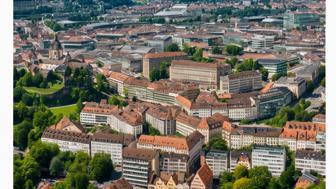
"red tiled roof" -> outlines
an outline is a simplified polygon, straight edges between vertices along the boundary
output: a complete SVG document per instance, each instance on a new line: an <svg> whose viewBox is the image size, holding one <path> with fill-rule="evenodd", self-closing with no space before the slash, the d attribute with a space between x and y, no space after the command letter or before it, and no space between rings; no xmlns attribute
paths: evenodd
<svg viewBox="0 0 336 189"><path fill-rule="evenodd" d="M170 57L185 56L186 56L186 53L182 52L159 52L157 53L146 53L144 56L144 58L148 58L146 59L153 58L157 58Z"/></svg>

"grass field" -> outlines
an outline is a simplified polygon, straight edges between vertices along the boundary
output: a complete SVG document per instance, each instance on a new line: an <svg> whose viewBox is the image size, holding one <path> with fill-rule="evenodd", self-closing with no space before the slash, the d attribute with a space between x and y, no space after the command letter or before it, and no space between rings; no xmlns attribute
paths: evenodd
<svg viewBox="0 0 336 189"><path fill-rule="evenodd" d="M50 108L51 112L55 115L62 114L65 116L69 117L70 115L71 114L76 112L76 104L71 104L73 105L69 105L57 107Z"/></svg>
<svg viewBox="0 0 336 189"><path fill-rule="evenodd" d="M45 88L29 87L24 87L24 89L30 93L35 93L47 95L45 94L51 94L56 92L64 87L64 84L62 83L58 83L53 85L49 88Z"/></svg>

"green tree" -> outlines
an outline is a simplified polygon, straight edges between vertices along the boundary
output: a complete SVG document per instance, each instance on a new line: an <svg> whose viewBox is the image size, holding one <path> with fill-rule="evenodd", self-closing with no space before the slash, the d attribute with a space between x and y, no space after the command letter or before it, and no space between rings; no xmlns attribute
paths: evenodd
<svg viewBox="0 0 336 189"><path fill-rule="evenodd" d="M150 77L150 81L156 81L160 79L160 70L156 68L153 68L150 72L149 79Z"/></svg>
<svg viewBox="0 0 336 189"><path fill-rule="evenodd" d="M235 56L241 54L243 50L243 48L239 46L234 44L229 44L231 45L227 45L225 48L225 52L230 55L233 56Z"/></svg>
<svg viewBox="0 0 336 189"><path fill-rule="evenodd" d="M191 47L187 45L184 43L182 47L183 53L184 51L187 55L191 56L196 52L196 48L195 47Z"/></svg>
<svg viewBox="0 0 336 189"><path fill-rule="evenodd" d="M235 57L231 57L233 58L227 59L226 58L225 63L229 64L231 67L232 68L234 68L238 62L238 59Z"/></svg>
<svg viewBox="0 0 336 189"><path fill-rule="evenodd" d="M295 177L294 179L295 173L295 169L294 165L290 165L285 171L283 171L279 178L279 183L282 189L292 189L295 184Z"/></svg>
<svg viewBox="0 0 336 189"><path fill-rule="evenodd" d="M228 148L226 142L222 137L218 136L214 136L216 137L212 137L208 143L205 148L205 150L213 150L211 149L220 150L228 150Z"/></svg>
<svg viewBox="0 0 336 189"><path fill-rule="evenodd" d="M251 179L243 177L244 178L241 178L235 181L233 185L232 189L249 189L253 188L252 181Z"/></svg>
<svg viewBox="0 0 336 189"><path fill-rule="evenodd" d="M72 71L70 67L68 65L65 70L64 76L67 77L71 75L72 73Z"/></svg>
<svg viewBox="0 0 336 189"><path fill-rule="evenodd" d="M32 78L32 85L36 87L39 87L42 81L43 81L43 77L41 73L36 73Z"/></svg>
<svg viewBox="0 0 336 189"><path fill-rule="evenodd" d="M254 187L260 189L266 189L268 188L268 184L270 181L272 177L272 175L271 173L266 166L256 166L249 170L249 178L251 178L252 182Z"/></svg>
<svg viewBox="0 0 336 189"><path fill-rule="evenodd" d="M30 156L26 156L28 157L25 157L20 168L21 174L22 177L24 181L31 180L35 186L37 184L41 176L39 163L32 157Z"/></svg>
<svg viewBox="0 0 336 189"><path fill-rule="evenodd" d="M211 52L213 53L211 54L222 54L222 49L217 46L213 47Z"/></svg>
<svg viewBox="0 0 336 189"><path fill-rule="evenodd" d="M246 166L242 165L238 165L235 169L233 173L233 178L234 176L235 180L237 180L241 178L249 176L248 175L248 170Z"/></svg>
<svg viewBox="0 0 336 189"><path fill-rule="evenodd" d="M50 163L49 170L49 172L50 176L55 177L61 176L64 170L64 165L62 161L56 156L54 157L53 157Z"/></svg>
<svg viewBox="0 0 336 189"><path fill-rule="evenodd" d="M33 98L30 94L26 93L25 92L22 96L22 101L25 105L29 106L33 105Z"/></svg>
<svg viewBox="0 0 336 189"><path fill-rule="evenodd" d="M226 183L235 181L234 180L234 178L231 172L227 171L223 171L225 172L221 173L220 178L220 185L224 185Z"/></svg>
<svg viewBox="0 0 336 189"><path fill-rule="evenodd" d="M19 124L14 126L14 145L19 147L22 151L23 150L27 147L28 141L28 134L33 127L31 123L25 120L23 122Z"/></svg>
<svg viewBox="0 0 336 189"><path fill-rule="evenodd" d="M113 171L113 166L112 161L110 155L102 153L96 153L90 162L90 178L96 180L101 183L110 179L111 176Z"/></svg>
<svg viewBox="0 0 336 189"><path fill-rule="evenodd" d="M226 182L228 183L223 183L225 184L221 185L220 189L232 189L233 187L233 183L231 182Z"/></svg>
<svg viewBox="0 0 336 189"><path fill-rule="evenodd" d="M31 73L30 72L26 72L28 73L25 73L25 75L19 79L18 84L20 86L32 86L32 82L33 78Z"/></svg>
<svg viewBox="0 0 336 189"><path fill-rule="evenodd" d="M280 189L281 187L279 183L278 179L273 177L270 181L269 184L269 189Z"/></svg>
<svg viewBox="0 0 336 189"><path fill-rule="evenodd" d="M59 148L57 144L45 143L39 141L35 143L30 149L29 155L37 161L42 168L47 168L48 170L50 163L51 159L59 153Z"/></svg>
<svg viewBox="0 0 336 189"><path fill-rule="evenodd" d="M25 185L25 189L34 189L34 185L32 181L33 180L28 179L30 180L26 180Z"/></svg>
<svg viewBox="0 0 336 189"><path fill-rule="evenodd" d="M65 180L65 188L68 189L68 188L75 189L87 189L87 188L89 184L89 179L86 173L79 172L77 173L68 173Z"/></svg>
<svg viewBox="0 0 336 189"><path fill-rule="evenodd" d="M201 48L197 48L195 52L192 56L192 60L197 61L201 61L203 57L203 49Z"/></svg>
<svg viewBox="0 0 336 189"><path fill-rule="evenodd" d="M110 89L109 84L106 78L103 74L97 74L96 76L97 86L97 90L100 91L107 92L111 91L108 89Z"/></svg>
<svg viewBox="0 0 336 189"><path fill-rule="evenodd" d="M121 102L118 97L115 96L111 96L113 97L110 97L108 101L109 103L110 104L118 106L122 103Z"/></svg>
<svg viewBox="0 0 336 189"><path fill-rule="evenodd" d="M173 43L169 45L165 48L166 53L167 52L175 52L180 51L179 46L175 43Z"/></svg>
<svg viewBox="0 0 336 189"><path fill-rule="evenodd" d="M25 89L22 87L18 86L14 88L13 94L14 98L14 102L18 102L21 101L22 97L24 93L27 93Z"/></svg>

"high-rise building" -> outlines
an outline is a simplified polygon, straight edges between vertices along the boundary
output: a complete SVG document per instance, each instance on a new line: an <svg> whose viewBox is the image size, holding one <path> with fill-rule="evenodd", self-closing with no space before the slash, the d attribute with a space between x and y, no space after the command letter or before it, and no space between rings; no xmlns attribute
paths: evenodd
<svg viewBox="0 0 336 189"><path fill-rule="evenodd" d="M296 150L295 164L295 168L301 170L302 172L306 172L315 171L321 175L325 176L326 174L326 159L325 154L320 151L306 150L298 150L297 152Z"/></svg>

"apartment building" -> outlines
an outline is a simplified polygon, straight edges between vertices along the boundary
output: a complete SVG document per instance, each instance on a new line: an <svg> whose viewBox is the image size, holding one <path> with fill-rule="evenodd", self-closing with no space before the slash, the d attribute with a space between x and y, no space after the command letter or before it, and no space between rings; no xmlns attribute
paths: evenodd
<svg viewBox="0 0 336 189"><path fill-rule="evenodd" d="M190 188L191 189L212 189L213 180L213 176L212 172L210 168L207 164L203 164L200 169L196 172L196 174L191 183Z"/></svg>
<svg viewBox="0 0 336 189"><path fill-rule="evenodd" d="M184 136L187 136L194 132L199 124L201 120L200 118L193 116L185 114L187 113L181 112L176 118L176 132Z"/></svg>
<svg viewBox="0 0 336 189"><path fill-rule="evenodd" d="M206 118L202 118L197 127L196 130L200 132L205 138L204 143L207 144L213 136L221 136L222 130L222 126L224 122L225 121L229 121L229 119L219 113L216 113L210 117Z"/></svg>
<svg viewBox="0 0 336 189"><path fill-rule="evenodd" d="M244 71L242 72L236 73L220 77L220 91L226 93L243 93L261 89L262 87L262 83L261 74L257 71Z"/></svg>
<svg viewBox="0 0 336 189"><path fill-rule="evenodd" d="M117 110L117 106L107 104L107 100L103 100L99 103L93 102L86 102L84 107L81 111L80 116L80 123L84 125L87 125L108 124L108 117L110 117L113 111Z"/></svg>
<svg viewBox="0 0 336 189"><path fill-rule="evenodd" d="M233 120L239 120L243 119L252 120L258 118L258 109L255 103L251 99L250 97L254 96L258 93L249 94L243 93L245 94L237 94L233 95L225 102L221 102L217 100L217 95L209 94L201 92L195 100L191 100L185 97L180 95L176 97L176 104L178 105L189 115L200 117L209 117L217 113L219 113Z"/></svg>
<svg viewBox="0 0 336 189"><path fill-rule="evenodd" d="M165 105L174 105L176 102L176 96L181 95L185 96L192 99L196 98L199 93L199 89L197 84L179 82L175 82L168 80L164 79L150 83L149 81L144 79L133 78L127 80L125 85L128 92L128 97L131 98L135 96L140 100L149 102L158 103Z"/></svg>
<svg viewBox="0 0 336 189"><path fill-rule="evenodd" d="M156 53L146 53L143 58L143 76L148 79L149 79L149 77L151 70L155 69L153 68L159 69L162 62L170 62L173 60L178 60L187 59L187 55L183 52L160 52Z"/></svg>
<svg viewBox="0 0 336 189"><path fill-rule="evenodd" d="M184 173L180 172L176 173L171 173L162 171L157 175L153 175L151 181L148 186L148 189L189 189L189 183L188 178L186 178Z"/></svg>
<svg viewBox="0 0 336 189"><path fill-rule="evenodd" d="M143 119L142 115L138 112L128 108L124 108L123 110L119 109L112 111L111 115L108 120L108 123L112 129L118 132L135 136L140 135L143 131Z"/></svg>
<svg viewBox="0 0 336 189"><path fill-rule="evenodd" d="M292 100L293 95L291 91L288 88L284 87L274 87L276 88L272 88L268 91L253 98L252 99L253 103L258 107L258 117L261 118L266 118L274 116L279 109L289 104Z"/></svg>
<svg viewBox="0 0 336 189"><path fill-rule="evenodd" d="M234 172L235 168L240 165L244 166L248 169L252 168L251 159L251 152L245 151L239 151L233 150L231 151L230 152L230 163L229 168L230 172Z"/></svg>
<svg viewBox="0 0 336 189"><path fill-rule="evenodd" d="M279 145L285 145L289 146L290 149L294 151L302 149L324 150L325 149L326 139L325 130L326 132L325 124L320 123L306 122L292 121L288 121L284 127L279 137Z"/></svg>
<svg viewBox="0 0 336 189"><path fill-rule="evenodd" d="M312 122L318 123L322 123L325 124L326 120L326 115L324 114L318 114L314 116L312 120Z"/></svg>
<svg viewBox="0 0 336 189"><path fill-rule="evenodd" d="M258 107L256 103L252 100L256 93L254 92L250 93L246 93L238 94L231 95L231 99L228 99L227 106L227 114L229 118L236 121L237 120L243 120L241 119L250 120L254 120L258 118Z"/></svg>
<svg viewBox="0 0 336 189"><path fill-rule="evenodd" d="M112 72L110 76L107 79L109 83L112 90L116 91L119 95L124 96L125 96L124 85L125 80L127 80L130 76L127 75L123 73L117 72Z"/></svg>
<svg viewBox="0 0 336 189"><path fill-rule="evenodd" d="M272 176L280 176L283 171L285 170L286 162L286 151L284 148L268 147L254 147L252 151L252 167L261 166L267 166L269 171L272 173Z"/></svg>
<svg viewBox="0 0 336 189"><path fill-rule="evenodd" d="M286 87L294 94L296 98L300 98L306 90L306 82L304 78L299 77L291 78L285 77L281 77L275 82L273 86L276 87Z"/></svg>
<svg viewBox="0 0 336 189"><path fill-rule="evenodd" d="M203 152L201 156L201 163L202 165L205 163L209 166L212 171L213 175L213 177L218 179L220 176L224 171L228 171L229 163L229 153L225 151L219 150L211 150L207 152Z"/></svg>
<svg viewBox="0 0 336 189"><path fill-rule="evenodd" d="M171 62L170 71L170 80L175 81L186 81L195 83L199 84L200 89L205 90L217 90L219 87L219 81L220 77L230 73L231 69L230 65L226 64L208 63L204 63L187 60L175 60Z"/></svg>
<svg viewBox="0 0 336 189"><path fill-rule="evenodd" d="M197 171L199 163L198 165L197 162L191 162L189 156L185 154L169 153L161 152L160 157L160 171L169 172L167 173L181 172L185 173L188 177L189 176L194 172Z"/></svg>
<svg viewBox="0 0 336 189"><path fill-rule="evenodd" d="M158 174L159 170L159 152L156 150L144 149L140 149L127 147L123 149L123 162L122 177L126 179L133 187L143 188L147 188L149 182L150 176L154 173Z"/></svg>
<svg viewBox="0 0 336 189"><path fill-rule="evenodd" d="M319 174L325 176L326 174L326 159L325 154L320 151L304 150L298 150L296 151L295 164L295 168L301 170L302 172L306 172L315 171Z"/></svg>
<svg viewBox="0 0 336 189"><path fill-rule="evenodd" d="M77 152L82 151L88 153L90 156L90 144L91 136L84 133L80 133L72 131L67 131L51 129L46 129L43 133L41 137L41 142L53 143L58 145L60 150L62 151L66 151Z"/></svg>
<svg viewBox="0 0 336 189"><path fill-rule="evenodd" d="M228 146L232 149L239 149L245 147L246 147L252 144L261 145L275 146L279 145L279 137L282 131L280 128L275 128L267 126L255 126L247 125L249 126L238 125L240 126L225 121L223 124L222 136L225 141L226 141Z"/></svg>
<svg viewBox="0 0 336 189"><path fill-rule="evenodd" d="M137 148L142 149L158 149L164 152L170 152L180 154L184 154L189 155L190 158L192 162L199 160L199 156L203 145L204 143L204 137L200 132L196 131L186 137L164 136L157 136L141 135L138 140L137 147Z"/></svg>
<svg viewBox="0 0 336 189"><path fill-rule="evenodd" d="M164 135L174 135L176 130L176 118L180 111L180 107L167 106L163 106L158 104L154 107L150 108L146 111L146 121L153 127L159 130L160 133Z"/></svg>
<svg viewBox="0 0 336 189"><path fill-rule="evenodd" d="M122 168L122 151L123 147L127 146L136 139L131 135L118 134L114 134L106 133L98 132L100 133L94 133L91 138L91 155L94 156L94 154L99 153L105 153L110 155L113 163L117 170L121 170Z"/></svg>

